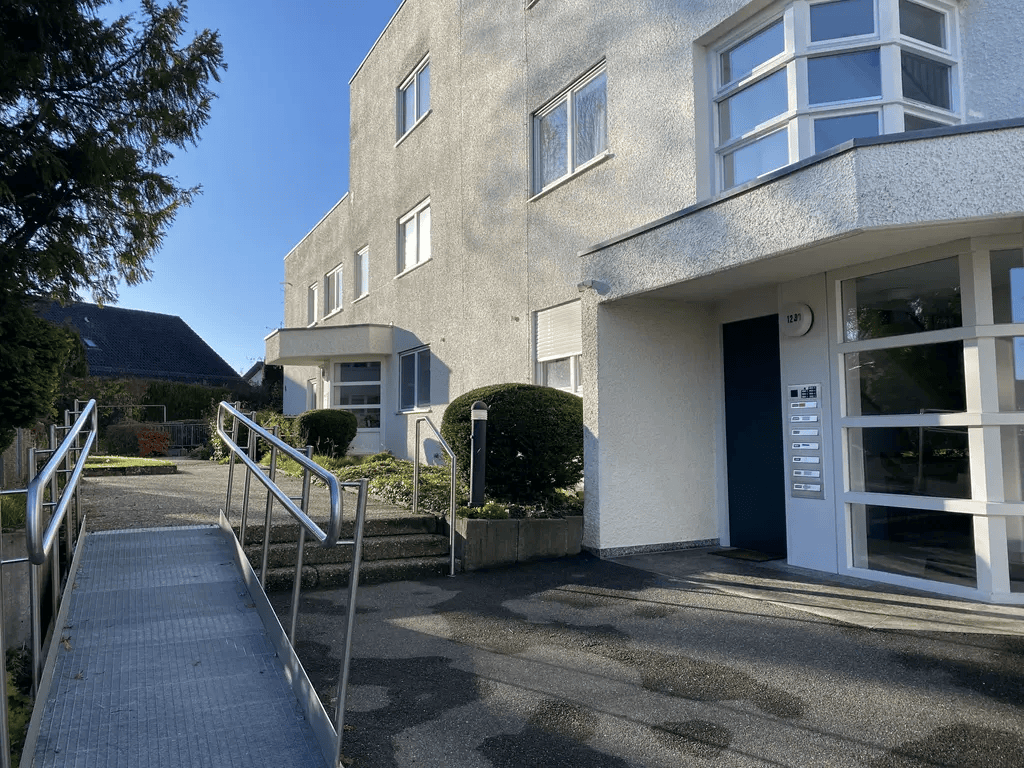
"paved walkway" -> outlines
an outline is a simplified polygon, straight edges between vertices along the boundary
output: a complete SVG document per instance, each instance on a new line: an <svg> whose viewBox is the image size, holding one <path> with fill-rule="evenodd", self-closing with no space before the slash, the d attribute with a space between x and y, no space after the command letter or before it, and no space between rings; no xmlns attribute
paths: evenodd
<svg viewBox="0 0 1024 768"><path fill-rule="evenodd" d="M785 566L739 562L698 551L609 562L586 556L460 576L361 588L354 646L344 751L355 768L458 766L469 768L752 766L911 768L1020 768L1024 763L1024 611L928 597L860 582L828 579ZM298 652L322 698L329 701L336 685L345 594L339 590L305 594L299 623ZM271 598L280 612L288 605L284 595Z"/></svg>

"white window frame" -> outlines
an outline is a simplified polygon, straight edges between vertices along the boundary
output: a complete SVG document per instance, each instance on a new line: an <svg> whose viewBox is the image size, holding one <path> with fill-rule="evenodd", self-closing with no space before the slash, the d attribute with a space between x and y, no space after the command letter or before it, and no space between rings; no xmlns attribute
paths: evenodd
<svg viewBox="0 0 1024 768"><path fill-rule="evenodd" d="M306 386L306 410L313 410L317 409L319 404L318 400L319 378L307 379Z"/></svg>
<svg viewBox="0 0 1024 768"><path fill-rule="evenodd" d="M999 385L988 385L999 380L997 342L1024 336L1024 323L995 324L992 315L991 252L1024 247L1021 235L988 237L955 242L891 258L882 264L874 262L829 272L830 356L833 362L832 400L838 416L832 447L836 460L833 473L840 513L844 518L840 541L840 573L946 594L990 601L994 593L1000 602L1024 603L1022 593L1010 594L1006 572L1002 567L992 572L988 567L989 552L996 553L998 561L1007 550L1005 519L1024 517L1024 501L1005 499L1005 473L1020 475L1020 466L1011 466L999 430L1008 427L1024 430L1024 411L1001 410ZM855 551L858 547L852 507L861 504L970 515L973 519L978 584L976 588L855 566ZM962 412L855 416L849 413L845 354L944 342L963 341L966 407ZM877 427L921 427L930 428L968 428L971 498L960 498L854 491L856 464L851 461L850 430ZM962 305L962 325L958 327L860 340L847 340L844 320L843 284L847 280L946 258L958 258Z"/></svg>
<svg viewBox="0 0 1024 768"><path fill-rule="evenodd" d="M308 286L307 291L307 327L314 326L318 319L319 285L317 281Z"/></svg>
<svg viewBox="0 0 1024 768"><path fill-rule="evenodd" d="M358 300L368 295L369 291L369 246L365 246L355 254L353 271L354 281L355 300Z"/></svg>
<svg viewBox="0 0 1024 768"><path fill-rule="evenodd" d="M343 272L342 265L339 265L326 274L324 278L324 319L339 312L343 309Z"/></svg>
<svg viewBox="0 0 1024 768"><path fill-rule="evenodd" d="M381 430L383 426L384 388L384 366L382 362L377 360L351 360L347 361L333 362L331 369L333 377L331 384L331 395L329 407L338 410L374 410L378 412L377 419L378 427L358 427L358 431L371 430ZM336 393L348 387L364 387L367 386L378 386L378 403L355 404L341 405L335 404ZM379 377L375 380L356 381L348 382L341 381L340 366L349 363L379 363Z"/></svg>
<svg viewBox="0 0 1024 768"><path fill-rule="evenodd" d="M398 220L397 231L397 276L401 276L415 269L430 260L432 256L432 215L430 211L430 198L428 197ZM415 221L415 251L414 258L410 259L406 249L405 227L410 221Z"/></svg>
<svg viewBox="0 0 1024 768"><path fill-rule="evenodd" d="M879 135L904 132L906 114L940 125L955 125L963 122L962 103L962 69L960 62L958 7L945 0L911 0L916 4L943 14L946 21L946 45L943 49L900 33L899 0L874 0L875 28L873 33L811 43L810 8L833 0L790 0L776 3L708 48L708 70L710 81L709 137L713 156L713 190L723 192L757 179L745 179L730 186L726 186L725 157L779 131L788 130L788 159L774 170L816 154L814 143L814 122L818 119L875 113L879 121ZM808 61L818 56L860 52L878 49L880 60L881 95L812 105L808 102ZM779 72L785 72L788 95L787 109L739 136L722 140L719 105L745 89ZM902 91L902 52L914 54L949 67L950 109L946 109L904 98ZM783 22L784 50L732 82L722 83L721 55L779 21Z"/></svg>
<svg viewBox="0 0 1024 768"><path fill-rule="evenodd" d="M431 351L429 346L423 346L399 353L398 378L398 403L400 412L429 411L431 403ZM414 385L412 404L408 404L403 401L403 368L408 360L412 360ZM425 357L427 361L427 390L425 394L421 392L420 381L421 375L421 362Z"/></svg>
<svg viewBox="0 0 1024 768"><path fill-rule="evenodd" d="M423 57L413 70L400 85L396 92L396 124L397 138L399 142L416 128L430 113L430 60L429 54ZM414 111L414 119L406 126L407 122L406 107L406 94L411 90L413 95ZM421 87L422 83L421 76L425 74L426 86L425 102Z"/></svg>
<svg viewBox="0 0 1024 768"><path fill-rule="evenodd" d="M550 387L548 365L568 359L570 369L570 386L556 388L579 395L582 383L582 303L577 300L534 312L535 382L541 385Z"/></svg>
<svg viewBox="0 0 1024 768"><path fill-rule="evenodd" d="M532 155L531 194L536 195L554 188L610 156L608 129L608 98L606 61L602 61L533 113L531 121L531 139ZM575 95L600 76L605 76L605 136L604 147L592 157L578 165L575 164ZM542 179L541 158L542 154L540 132L541 120L559 107L566 104L567 114L567 173L544 184Z"/></svg>

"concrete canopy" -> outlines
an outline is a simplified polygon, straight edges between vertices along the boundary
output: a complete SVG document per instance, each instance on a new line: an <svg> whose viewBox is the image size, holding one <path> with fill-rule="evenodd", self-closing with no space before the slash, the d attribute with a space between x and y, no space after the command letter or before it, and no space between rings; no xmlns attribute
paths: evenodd
<svg viewBox="0 0 1024 768"><path fill-rule="evenodd" d="M275 330L265 338L267 364L280 365L316 365L329 358L348 357L387 356L394 352L393 329L391 325L362 324L347 326L333 326L306 328L287 328Z"/></svg>

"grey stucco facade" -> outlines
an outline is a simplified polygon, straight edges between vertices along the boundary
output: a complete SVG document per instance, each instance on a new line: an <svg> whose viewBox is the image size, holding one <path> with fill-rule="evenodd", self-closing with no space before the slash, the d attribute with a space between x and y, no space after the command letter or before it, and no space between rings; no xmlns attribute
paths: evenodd
<svg viewBox="0 0 1024 768"><path fill-rule="evenodd" d="M580 346L586 430L586 547L603 555L715 542L740 545L729 482L742 470L730 464L723 330L732 323L778 315L797 304L814 312L811 330L778 343L780 406L787 381L820 385L819 493L793 493L788 441L778 482L788 560L798 565L1006 602L1023 599L1024 532L1019 448L1007 448L1020 416L983 382L1009 376L1004 348L1023 328L992 316L996 255L1024 249L1024 197L1019 190L1024 144L1024 65L1019 46L1024 25L1010 0L874 0L873 32L836 45L800 41L818 10L830 13L844 2L647 0L596 5L578 0L467 3L460 0L405 0L350 82L350 190L285 258L285 330L267 337L268 361L286 364L286 410L307 408L307 382L318 382L318 403L331 404L332 365L370 359L381 364L381 428L362 448L411 455L414 419L425 412L438 425L447 403L465 391L491 382L538 382L537 312L581 300ZM849 355L868 354L882 341L843 347L844 286L863 277L943 258L959 259L962 282L951 288L965 305L961 330L934 331L937 343L964 343L967 393L963 415L867 417L849 412ZM721 164L730 161L719 114L738 87L717 84L719 59L777 21L787 29L786 52L753 67L754 80L776 67L790 78L790 163L727 189ZM860 436L869 430L964 430L965 498L865 491ZM545 105L597 66L606 74L606 148L581 168L537 192L534 126ZM974 576L936 581L921 564L898 568L868 553L880 528L862 520L901 510L969 519ZM816 108L803 89L806 69L835 54L880 53L880 96ZM878 112L878 137L864 136L817 153L807 131L815 120ZM429 199L431 258L406 272L399 269L400 220ZM949 103L940 109L902 97L910 56L926 59L948 79ZM398 91L427 56L430 70L430 108L404 136L395 128ZM430 349L430 405L400 408L400 356L420 348ZM307 290L318 283L339 264L344 276L342 309L307 326ZM925 45L900 27L909 11L945 25L942 39ZM369 247L369 293L354 296L353 259ZM936 128L903 134L903 124L925 115ZM765 122L735 146L753 147Z"/></svg>

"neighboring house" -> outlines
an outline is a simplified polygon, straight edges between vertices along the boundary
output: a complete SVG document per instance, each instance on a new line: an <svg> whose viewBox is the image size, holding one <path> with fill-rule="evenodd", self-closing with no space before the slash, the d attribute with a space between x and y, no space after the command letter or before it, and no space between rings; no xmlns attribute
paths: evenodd
<svg viewBox="0 0 1024 768"><path fill-rule="evenodd" d="M350 191L285 258L287 327L267 337L267 362L286 365L286 413L318 405L352 409L361 420L357 449L409 455L415 419L424 413L438 423L448 402L474 386L503 381L530 381L579 392L584 398L586 457L585 547L603 556L717 543L783 555L794 565L997 602L1024 602L1024 356L1024 144L1024 21L1010 0L823 0L615 3L551 0L517 3L405 0L351 80Z"/></svg>
<svg viewBox="0 0 1024 768"><path fill-rule="evenodd" d="M58 325L70 325L78 332L85 348L90 375L105 378L129 378L152 379L237 388L245 387L240 376L199 336L179 316L84 303L63 306L53 303L40 309L40 316Z"/></svg>
<svg viewBox="0 0 1024 768"><path fill-rule="evenodd" d="M264 361L257 361L249 370L242 374L242 379L254 388L259 388L263 382L265 365Z"/></svg>

